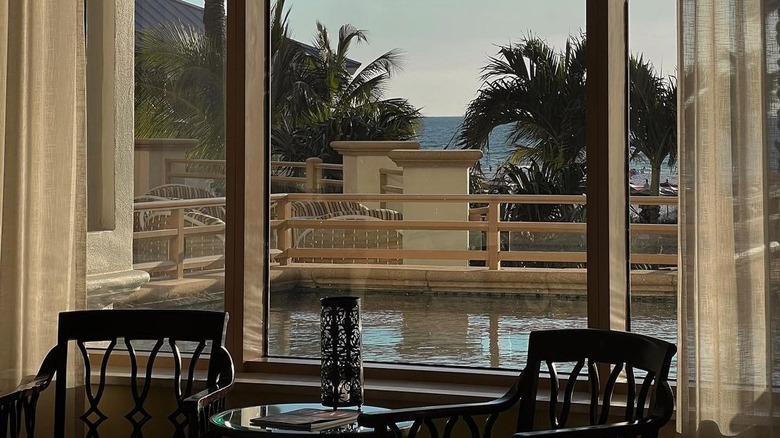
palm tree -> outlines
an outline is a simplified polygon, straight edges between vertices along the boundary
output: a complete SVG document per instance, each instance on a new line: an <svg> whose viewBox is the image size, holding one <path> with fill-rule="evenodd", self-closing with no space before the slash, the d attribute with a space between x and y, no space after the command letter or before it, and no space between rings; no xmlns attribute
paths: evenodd
<svg viewBox="0 0 780 438"><path fill-rule="evenodd" d="M473 101L468 105L464 119L456 138L457 144L464 148L489 148L489 134L498 126L511 125L507 140L515 145L515 151L497 173L500 184L492 183L491 192L523 194L580 194L584 192L585 163L585 46L583 37L568 39L564 53L557 53L542 39L531 35L518 43L500 47L498 55L490 58L481 75L482 85ZM575 220L583 214L582 209L574 206L540 206L524 204L508 204L502 213L504 220L525 220L548 221Z"/></svg>
<svg viewBox="0 0 780 438"><path fill-rule="evenodd" d="M140 138L196 138L200 145L190 153L198 158L221 159L225 157L224 50L198 30L180 25L167 24L160 27L143 31L140 37L140 45L135 58L135 137Z"/></svg>
<svg viewBox="0 0 780 438"><path fill-rule="evenodd" d="M415 135L420 112L405 99L397 98L384 99L383 93L388 81L400 70L400 51L392 50L371 61L353 75L347 68L348 53L352 45L367 42L366 32L347 24L340 28L335 48L332 47L329 33L321 23L317 23L317 35L314 45L316 54L307 53L297 44L291 43L287 35L286 13L282 15L283 1L275 5L271 30L272 40L277 40L277 47L272 49L271 83L272 117L272 153L283 160L300 161L316 155L327 162L340 162L342 157L331 149L330 142L337 140L407 140Z"/></svg>
<svg viewBox="0 0 780 438"><path fill-rule="evenodd" d="M508 160L513 163L522 163L532 159L546 164L547 172L554 173L578 163L585 163L585 38L569 38L564 52L557 53L538 37L529 37L514 45L502 46L497 57L491 58L482 71L483 85L475 99L469 104L458 138L458 145L467 148L487 148L489 135L494 128L507 124L513 126L507 139L515 145L516 151ZM644 155L651 167L650 191L654 196L659 193L661 168L665 161L670 166L676 163L676 84L673 78L665 79L658 76L650 62L630 56L630 110L631 118L630 139L633 146L632 159ZM576 187L576 181L566 182L567 187Z"/></svg>
<svg viewBox="0 0 780 438"><path fill-rule="evenodd" d="M511 163L519 163L531 158L546 162L552 172L583 160L585 147L585 46L583 37L568 39L564 53L557 53L542 39L532 36L523 39L520 43L500 47L498 56L489 59L489 63L482 69L482 86L478 91L477 97L468 105L457 143L464 148L487 148L489 135L494 128L509 123L512 127L507 139L515 145L516 151L510 158Z"/></svg>
<svg viewBox="0 0 780 438"><path fill-rule="evenodd" d="M538 163L535 159L529 159L529 164L525 166L518 166L510 163L506 165L508 169L505 176L509 183L508 187L516 187L510 193L515 194L535 194L554 195L585 194L585 165L581 163L576 163L565 168L552 170L555 165L547 162ZM505 209L502 213L502 220L506 221L559 222L580 222L584 220L585 211L582 205L564 204L506 204Z"/></svg>
<svg viewBox="0 0 780 438"><path fill-rule="evenodd" d="M289 10L284 14L284 0L279 0L272 5L271 13L270 40L270 105L272 126L279 126L289 114L297 114L307 107L306 102L307 77L304 67L304 52L289 37L288 19L289 15Z"/></svg>
<svg viewBox="0 0 780 438"><path fill-rule="evenodd" d="M224 47L225 42L226 24L226 18L224 0L204 0L203 21L206 38L210 40L215 47Z"/></svg>
<svg viewBox="0 0 780 438"><path fill-rule="evenodd" d="M641 56L637 58L632 56L630 60L630 142L633 147L631 158L642 156L648 161L651 171L651 177L649 183L649 191L651 195L658 196L660 189L660 178L661 168L665 161L670 166L675 165L677 156L677 127L676 123L677 107L677 86L673 78L664 79L657 76L652 64Z"/></svg>
<svg viewBox="0 0 780 438"><path fill-rule="evenodd" d="M306 52L288 37L287 14L282 13L284 2L279 0L272 12L271 35L272 44L271 65L271 132L273 153L284 160L303 161L308 157L318 156L329 162L340 162L341 156L334 153L329 144L334 140L394 140L409 139L415 135L419 111L404 99L383 99L383 90L389 80L399 69L399 52L391 51L370 62L354 75L346 68L347 54L353 43L366 41L366 33L348 25L342 26L336 49L331 48L327 30L319 23L315 55ZM197 138L200 145L190 153L197 158L220 159L225 157L224 48L206 33L185 26L169 24L142 32L136 60L136 136L140 138L158 137L169 138Z"/></svg>
<svg viewBox="0 0 780 438"><path fill-rule="evenodd" d="M505 186L503 193L556 195L567 194L584 194L585 175L586 169L584 163L575 163L563 168L556 168L554 163L543 162L539 163L532 157L525 166L517 166L510 163L506 164L507 170L504 175L510 185ZM501 221L560 222L581 222L585 220L586 210L584 205L568 204L502 204ZM586 247L584 236L578 233L520 232L511 232L501 236L502 242L506 249L519 248L529 251L584 251ZM532 262L513 262L507 266L526 267L572 267L566 263Z"/></svg>

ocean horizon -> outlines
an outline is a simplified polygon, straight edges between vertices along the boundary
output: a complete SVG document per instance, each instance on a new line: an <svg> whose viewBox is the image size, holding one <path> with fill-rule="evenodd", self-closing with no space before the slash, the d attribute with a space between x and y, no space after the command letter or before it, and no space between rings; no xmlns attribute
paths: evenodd
<svg viewBox="0 0 780 438"><path fill-rule="evenodd" d="M420 132L416 139L420 144L421 149L436 150L455 148L456 136L464 116L426 116L421 118ZM489 148L483 151L483 157L480 161L482 170L487 176L492 176L507 159L515 149L511 142L507 138L511 127L507 124L494 129L489 138ZM629 167L635 171L630 178L630 184L643 185L650 178L651 172L648 162L643 159L635 159L630 162ZM671 183L677 184L678 178L677 167L671 167L664 165L661 170L661 182L667 180Z"/></svg>

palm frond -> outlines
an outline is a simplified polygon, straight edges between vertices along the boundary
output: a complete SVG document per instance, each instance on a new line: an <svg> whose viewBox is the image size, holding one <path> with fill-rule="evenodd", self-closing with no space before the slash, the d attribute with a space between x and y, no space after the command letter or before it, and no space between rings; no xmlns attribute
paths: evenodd
<svg viewBox="0 0 780 438"><path fill-rule="evenodd" d="M418 129L419 110L404 99L383 99L389 79L401 68L401 52L392 50L366 64L354 75L347 68L349 50L355 44L367 42L367 32L346 24L339 29L338 40L334 49L327 27L318 22L314 44L317 53L302 53L296 56L288 53L280 53L272 59L271 87L273 104L271 147L275 156L290 160L301 160L316 155L328 162L340 162L341 156L331 149L330 142L336 140L404 140L414 138ZM280 31L287 23L279 23Z"/></svg>

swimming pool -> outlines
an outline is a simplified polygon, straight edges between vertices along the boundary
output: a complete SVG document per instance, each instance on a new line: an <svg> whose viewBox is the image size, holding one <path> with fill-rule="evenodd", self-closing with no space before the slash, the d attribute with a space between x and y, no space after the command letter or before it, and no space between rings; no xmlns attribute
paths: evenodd
<svg viewBox="0 0 780 438"><path fill-rule="evenodd" d="M481 294L455 294L379 291L346 291L335 289L298 288L293 290L272 292L269 319L269 355L318 358L320 354L319 313L319 299L328 296L349 295L362 297L363 361L519 369L526 363L528 333L533 330L556 328L583 328L587 326L585 297ZM632 301L632 331L653 336L673 343L677 342L676 301L674 297L636 299ZM672 378L677 372L673 363Z"/></svg>

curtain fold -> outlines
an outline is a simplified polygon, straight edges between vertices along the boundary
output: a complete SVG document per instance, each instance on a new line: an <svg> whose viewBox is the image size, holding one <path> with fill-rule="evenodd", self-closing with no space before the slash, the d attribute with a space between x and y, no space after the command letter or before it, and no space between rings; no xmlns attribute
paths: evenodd
<svg viewBox="0 0 780 438"><path fill-rule="evenodd" d="M768 52L767 38L775 38L777 19L766 0L683 0L679 3L680 37L679 83L680 89L680 239L681 263L679 309L679 352L677 429L685 436L773 436L775 408L772 390L780 381L776 359L777 291L778 254L777 129L777 75L777 59Z"/></svg>
<svg viewBox="0 0 780 438"><path fill-rule="evenodd" d="M85 69L84 0L14 0L0 2L0 312L0 390L15 386L21 378L36 373L45 354L56 342L58 312L83 307L85 295L85 152Z"/></svg>

